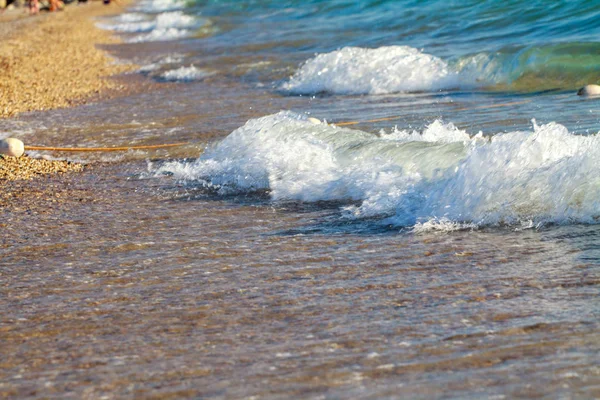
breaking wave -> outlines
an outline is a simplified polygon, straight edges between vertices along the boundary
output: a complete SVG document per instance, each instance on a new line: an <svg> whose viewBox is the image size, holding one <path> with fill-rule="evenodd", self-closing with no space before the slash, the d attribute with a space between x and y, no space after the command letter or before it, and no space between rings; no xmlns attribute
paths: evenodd
<svg viewBox="0 0 600 400"><path fill-rule="evenodd" d="M534 121L533 130L500 133L489 139L479 134L472 136L451 124L435 121L421 132L401 130L376 135L326 124L314 124L304 116L288 112L251 120L205 152L200 158L193 162L169 162L155 171L157 175L168 173L180 180L196 182L224 194L267 190L273 200L317 201L330 200L349 202L342 210L342 217L350 219L375 218L386 224L418 230L446 230L501 225L533 226L548 223L597 223L600 213L600 136L579 136L569 133L565 127L556 123L537 125Z"/></svg>
<svg viewBox="0 0 600 400"><path fill-rule="evenodd" d="M482 88L500 90L536 91L554 89L573 89L598 80L597 70L600 63L600 43L569 43L532 47L516 47L503 49L495 52L482 52L445 60L408 46L388 46L372 49L353 47L347 47L329 53L319 54L305 62L288 81L282 84L279 88L292 94L311 94L320 93L343 94L380 94L410 92L430 92L444 90Z"/></svg>
<svg viewBox="0 0 600 400"><path fill-rule="evenodd" d="M460 77L457 73L450 70L447 63L436 57L407 46L387 46L374 49L367 49L355 47L347 47L330 53L320 54L309 60L292 76L290 80L282 85L282 89L297 94L305 94L325 92L339 94L380 94L384 93L426 91L453 88L460 85Z"/></svg>

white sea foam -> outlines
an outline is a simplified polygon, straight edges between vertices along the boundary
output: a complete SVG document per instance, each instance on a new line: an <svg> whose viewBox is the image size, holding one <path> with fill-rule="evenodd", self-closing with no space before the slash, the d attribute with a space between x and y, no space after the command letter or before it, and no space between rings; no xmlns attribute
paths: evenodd
<svg viewBox="0 0 600 400"><path fill-rule="evenodd" d="M172 70L166 72L160 75L162 78L169 81L191 81L200 80L214 74L214 72L200 69L192 65L188 67L182 67Z"/></svg>
<svg viewBox="0 0 600 400"><path fill-rule="evenodd" d="M140 12L155 12L153 13L169 11L179 10L185 7L185 0L144 0L137 2L133 9Z"/></svg>
<svg viewBox="0 0 600 400"><path fill-rule="evenodd" d="M190 36L193 30L209 23L207 19L198 18L186 14L181 11L170 11L161 13L153 16L135 13L124 14L107 23L105 22L96 24L99 28L125 33L140 33L130 38L126 41L133 43L139 42L172 40Z"/></svg>
<svg viewBox="0 0 600 400"><path fill-rule="evenodd" d="M186 29L170 28L157 28L145 34L138 35L126 41L132 43L148 42L161 41L165 41L174 40L187 37L190 35L190 31Z"/></svg>
<svg viewBox="0 0 600 400"><path fill-rule="evenodd" d="M115 22L137 22L144 21L148 19L148 17L146 14L138 13L123 13L113 18L114 23Z"/></svg>
<svg viewBox="0 0 600 400"><path fill-rule="evenodd" d="M441 215L453 221L471 220L483 225L503 223L508 224L518 224L525 221L535 224L548 222L559 223L579 222L595 223L600 215L600 136L579 136L570 134L564 126L554 123L539 126L534 122L533 132L513 132L495 136L488 145L473 147L464 162L460 163L455 173L442 184L436 185L430 193L425 208L429 214Z"/></svg>
<svg viewBox="0 0 600 400"><path fill-rule="evenodd" d="M292 93L305 94L324 92L339 94L377 94L401 92L431 91L454 88L467 84L465 78L455 71L451 70L446 62L439 58L408 46L387 46L374 49L370 49L354 47L346 47L330 53L320 54L306 62L287 82L282 85L282 89Z"/></svg>
<svg viewBox="0 0 600 400"><path fill-rule="evenodd" d="M188 28L192 27L196 25L196 18L192 16L185 14L180 11L174 11L172 12L166 12L158 15L155 20L157 28L174 27L179 28Z"/></svg>
<svg viewBox="0 0 600 400"><path fill-rule="evenodd" d="M184 56L179 54L174 54L162 58L154 63L148 64L143 66L138 69L139 72L149 72L154 71L159 69L163 66L169 64L173 64L180 63Z"/></svg>
<svg viewBox="0 0 600 400"><path fill-rule="evenodd" d="M477 135L471 137L451 124L435 122L420 133L397 130L390 134L379 135L323 124L313 124L304 116L288 112L251 120L205 152L197 161L191 163L173 162L158 168L157 175L167 172L182 180L192 180L214 188L223 193L268 190L272 198L308 201L331 200L359 202L342 210L343 219L378 218L385 224L412 227L415 231L468 229L492 225L538 226L545 223L597 223L600 215L600 136L578 136L569 133L565 127L555 123L534 126L532 131L497 134L490 140Z"/></svg>
<svg viewBox="0 0 600 400"><path fill-rule="evenodd" d="M155 21L147 20L139 20L135 21L131 21L116 23L108 23L110 24L103 23L99 23L96 25L102 29L111 30L117 32L132 33L143 32L151 31L156 25Z"/></svg>
<svg viewBox="0 0 600 400"><path fill-rule="evenodd" d="M184 55L182 54L174 53L160 59L159 63L162 64L172 64L181 62L184 57Z"/></svg>
<svg viewBox="0 0 600 400"><path fill-rule="evenodd" d="M159 63L154 63L150 64L144 65L138 69L138 72L144 73L147 72L155 71L161 68L161 64Z"/></svg>
<svg viewBox="0 0 600 400"><path fill-rule="evenodd" d="M427 142L449 143L456 142L467 142L471 140L471 138L467 132L456 128L452 123L448 124L443 124L441 121L437 120L431 124L422 132L415 131L399 130L396 127L389 135L382 131L381 139L397 142L416 142L420 141ZM481 134L478 134L477 138L481 138Z"/></svg>
<svg viewBox="0 0 600 400"><path fill-rule="evenodd" d="M131 16L128 18L122 18L114 20L110 23L97 24L99 27L119 32L127 32L131 33L148 32L155 29L178 28L192 28L198 24L197 19L180 11L173 11L171 12L165 12L157 15L153 18L140 14L124 14Z"/></svg>
<svg viewBox="0 0 600 400"><path fill-rule="evenodd" d="M123 14L126 15L131 15L131 17L123 19L122 16L116 17L107 22L100 22L96 23L96 26L102 29L118 32L144 32L152 30L156 23L147 16L140 14Z"/></svg>
<svg viewBox="0 0 600 400"><path fill-rule="evenodd" d="M412 231L417 234L429 232L433 231L442 232L450 232L464 230L473 230L478 228L478 225L471 223L464 223L453 221L447 218L433 218L423 221L419 221L412 227Z"/></svg>

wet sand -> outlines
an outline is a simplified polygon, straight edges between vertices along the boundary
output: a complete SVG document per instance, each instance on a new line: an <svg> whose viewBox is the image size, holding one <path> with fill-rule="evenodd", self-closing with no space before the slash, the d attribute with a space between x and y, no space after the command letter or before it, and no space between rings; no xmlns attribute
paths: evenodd
<svg viewBox="0 0 600 400"><path fill-rule="evenodd" d="M147 182L141 191L139 181L127 179L123 171L136 166L105 165L77 175L55 177L51 188L59 195L66 186L75 194L63 202L47 198L45 213L16 212L4 217L1 269L4 313L0 321L1 350L0 397L13 398L307 398L439 399L444 398L597 398L599 385L597 318L598 271L590 257L599 234L597 227L579 227L577 239L570 237L567 230L515 232L501 230L420 235L347 233L327 221L336 208L293 204L262 207L260 198L220 198L177 186L166 179Z"/></svg>

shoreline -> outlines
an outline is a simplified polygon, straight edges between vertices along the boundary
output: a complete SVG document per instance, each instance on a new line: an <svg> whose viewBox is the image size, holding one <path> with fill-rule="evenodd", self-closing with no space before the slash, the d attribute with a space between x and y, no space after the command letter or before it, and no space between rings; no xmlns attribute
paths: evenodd
<svg viewBox="0 0 600 400"><path fill-rule="evenodd" d="M73 4L66 6L64 11L28 16L25 7L0 15L0 34L4 38L0 45L0 119L16 118L20 113L73 107L88 102L130 93L136 84L113 78L136 67L132 64L116 64L111 56L97 46L121 42L110 32L106 32L95 26L93 18L120 13L129 2L107 6L98 1L83 5ZM83 170L82 164L56 160L51 161L24 156L18 159L11 157L0 157L0 185L9 181L19 181ZM12 136L10 132L5 132L6 137Z"/></svg>

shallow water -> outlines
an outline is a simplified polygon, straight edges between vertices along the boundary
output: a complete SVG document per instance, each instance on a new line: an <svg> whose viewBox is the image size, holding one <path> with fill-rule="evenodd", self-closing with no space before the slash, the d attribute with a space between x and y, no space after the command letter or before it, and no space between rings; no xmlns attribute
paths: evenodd
<svg viewBox="0 0 600 400"><path fill-rule="evenodd" d="M174 185L170 179L143 181L129 179L137 164L98 168L79 177L59 179L57 191L95 188L95 193L78 193L78 199L54 205L47 214L13 213L7 217L2 247L3 315L3 394L9 397L206 397L210 398L273 397L481 398L494 397L596 398L598 391L598 228L594 225L518 231L500 229L416 235L376 229L365 224L339 224L336 204L271 203L263 197L217 197Z"/></svg>
<svg viewBox="0 0 600 400"><path fill-rule="evenodd" d="M0 392L4 397L59 398L596 398L600 396L600 290L597 163L598 100L577 97L573 72L532 91L507 80L491 85L431 85L409 90L344 94L336 89L298 95L284 88L305 61L347 46L410 46L437 57L451 69L458 58L514 46L496 2L474 2L472 7L446 7L437 2L326 2L201 2L183 9L183 3L141 3L141 10L154 12L101 23L148 22L175 9L201 19L192 30L178 13L124 35L125 40L160 29L186 29L184 39L130 43L107 48L114 56L146 66L139 74L119 78L156 81L154 90L65 110L32 113L0 122L0 130L32 144L93 146L190 142L179 149L68 157L91 163L86 173L30 183L34 195L23 199L15 185L8 186L19 202L2 212L0 295ZM514 34L530 52L563 43L594 40L595 11L567 3L545 8L542 15L524 13L519 2L507 4ZM364 75L343 74L341 82L358 88ZM167 80L165 72L180 70L181 82ZM455 29L460 19L471 21L464 35ZM441 12L447 13L449 23L433 28ZM311 124L307 115L339 125ZM385 87L406 69L391 73Z"/></svg>

